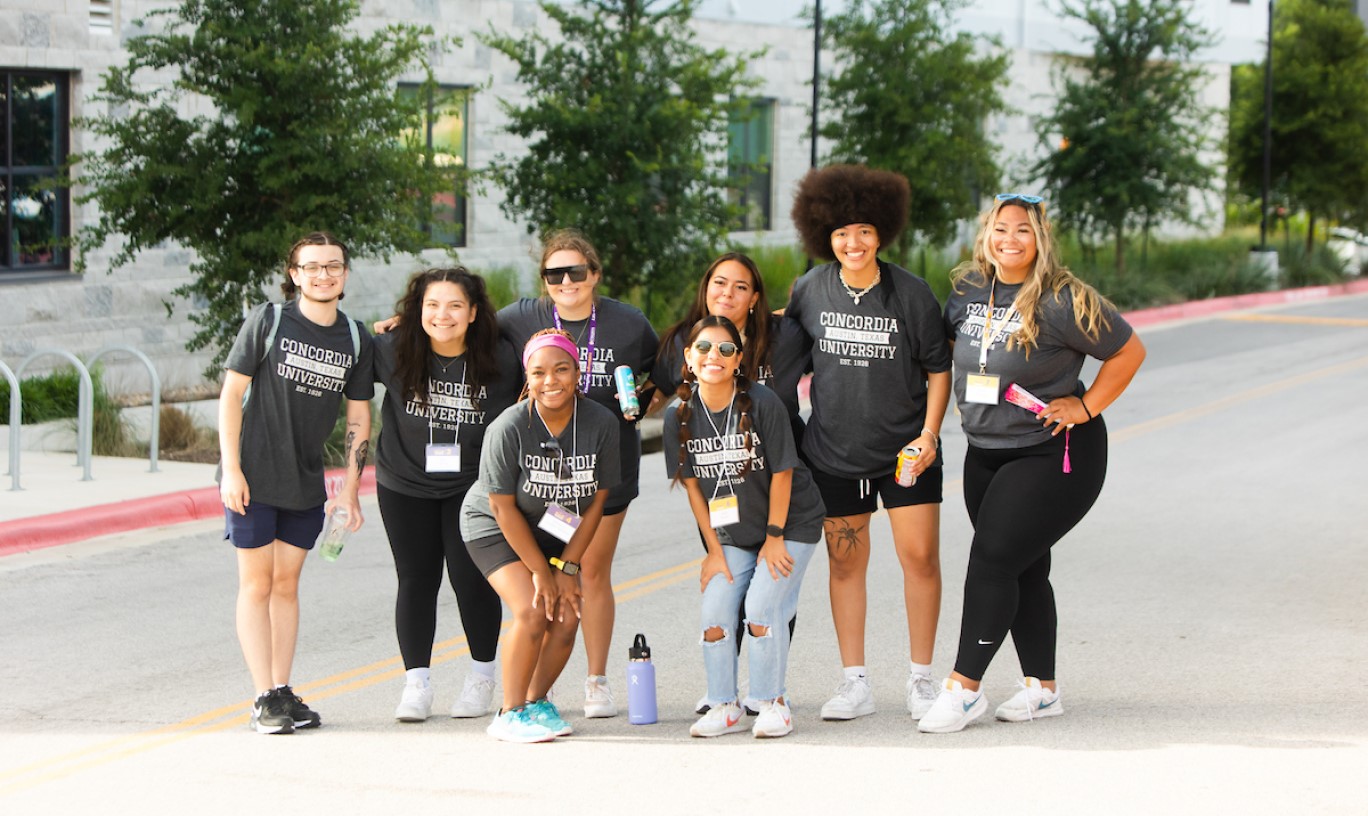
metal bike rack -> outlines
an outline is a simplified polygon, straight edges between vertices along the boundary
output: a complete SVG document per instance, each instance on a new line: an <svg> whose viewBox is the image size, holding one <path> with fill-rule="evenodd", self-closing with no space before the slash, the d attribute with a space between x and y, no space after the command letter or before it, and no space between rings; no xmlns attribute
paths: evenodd
<svg viewBox="0 0 1368 816"><path fill-rule="evenodd" d="M89 358L87 365L92 368L101 357L114 352L124 352L132 355L139 359L147 369L151 382L151 412L149 450L150 472L158 472L160 394L161 389L159 376L151 360L143 353L137 349L126 345L115 344L103 348Z"/></svg>
<svg viewBox="0 0 1368 816"><path fill-rule="evenodd" d="M18 491L22 489L20 485L20 459L22 403L19 381L16 375L4 362L0 360L0 373L3 373L10 386L9 431L9 472L12 484L10 491Z"/></svg>
<svg viewBox="0 0 1368 816"><path fill-rule="evenodd" d="M77 464L83 466L82 482L94 479L91 474L93 431L93 385L88 369L76 356L64 350L49 348L39 348L26 357L15 373L16 378L22 377L23 373L32 361L45 355L57 355L67 360L77 368L80 378L77 425L78 432L77 455Z"/></svg>

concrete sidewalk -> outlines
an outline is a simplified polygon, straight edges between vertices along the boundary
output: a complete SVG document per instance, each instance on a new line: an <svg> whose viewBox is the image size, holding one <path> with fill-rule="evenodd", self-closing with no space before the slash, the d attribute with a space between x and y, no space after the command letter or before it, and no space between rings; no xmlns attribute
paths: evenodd
<svg viewBox="0 0 1368 816"><path fill-rule="evenodd" d="M20 465L22 491L12 491L8 470L0 483L0 556L73 542L104 535L216 517L223 512L214 481L216 466L162 461L157 472L149 472L148 459L94 457L91 481L82 481L75 454L48 450L23 450ZM1127 320L1137 328L1184 320L1200 319L1232 310L1296 304L1368 292L1368 279L1343 284L1218 298L1126 313ZM368 468L362 487L363 494L374 491L374 471ZM659 433L659 419L643 421L644 434ZM7 445L7 436L0 427L0 445ZM0 449L0 459L7 461L8 452ZM206 406L199 416L212 413Z"/></svg>

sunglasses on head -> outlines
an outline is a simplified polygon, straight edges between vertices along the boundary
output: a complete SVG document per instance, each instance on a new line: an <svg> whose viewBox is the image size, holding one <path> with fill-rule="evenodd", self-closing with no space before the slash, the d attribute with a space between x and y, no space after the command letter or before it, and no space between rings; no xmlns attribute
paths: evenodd
<svg viewBox="0 0 1368 816"><path fill-rule="evenodd" d="M738 352L739 348L736 344L729 341L725 341L715 344L707 340L698 340L693 343L693 348L699 355L705 355L709 353L715 345L718 352L723 358L729 358L733 356Z"/></svg>
<svg viewBox="0 0 1368 816"><path fill-rule="evenodd" d="M542 268L541 275L548 284L560 283L567 275L575 283L586 281L590 268L585 264L551 268Z"/></svg>
<svg viewBox="0 0 1368 816"><path fill-rule="evenodd" d="M1008 192L1006 193L1000 193L995 196L996 200L1001 202L1018 200L1028 204L1040 204L1043 200L1042 196L1018 193Z"/></svg>

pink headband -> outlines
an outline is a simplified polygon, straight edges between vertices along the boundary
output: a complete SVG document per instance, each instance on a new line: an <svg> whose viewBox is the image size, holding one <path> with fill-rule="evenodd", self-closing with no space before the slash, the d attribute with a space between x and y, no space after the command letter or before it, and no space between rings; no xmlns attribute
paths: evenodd
<svg viewBox="0 0 1368 816"><path fill-rule="evenodd" d="M525 370L532 354L541 348L552 347L558 348L567 353L578 365L579 359L579 349L569 338L558 334L545 334L533 337L525 345L522 358L523 365Z"/></svg>

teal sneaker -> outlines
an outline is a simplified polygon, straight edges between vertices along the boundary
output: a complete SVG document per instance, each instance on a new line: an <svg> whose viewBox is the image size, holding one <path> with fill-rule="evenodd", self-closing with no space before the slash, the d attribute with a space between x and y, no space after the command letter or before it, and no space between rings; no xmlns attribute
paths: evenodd
<svg viewBox="0 0 1368 816"><path fill-rule="evenodd" d="M573 727L561 717L556 706L547 699L543 699L527 704L526 709L532 722L542 725L558 737L569 736L573 734Z"/></svg>
<svg viewBox="0 0 1368 816"><path fill-rule="evenodd" d="M528 710L529 706L524 706L498 713L487 728L487 734L500 740L518 743L534 743L551 741L555 739L556 734L546 727L533 721Z"/></svg>

